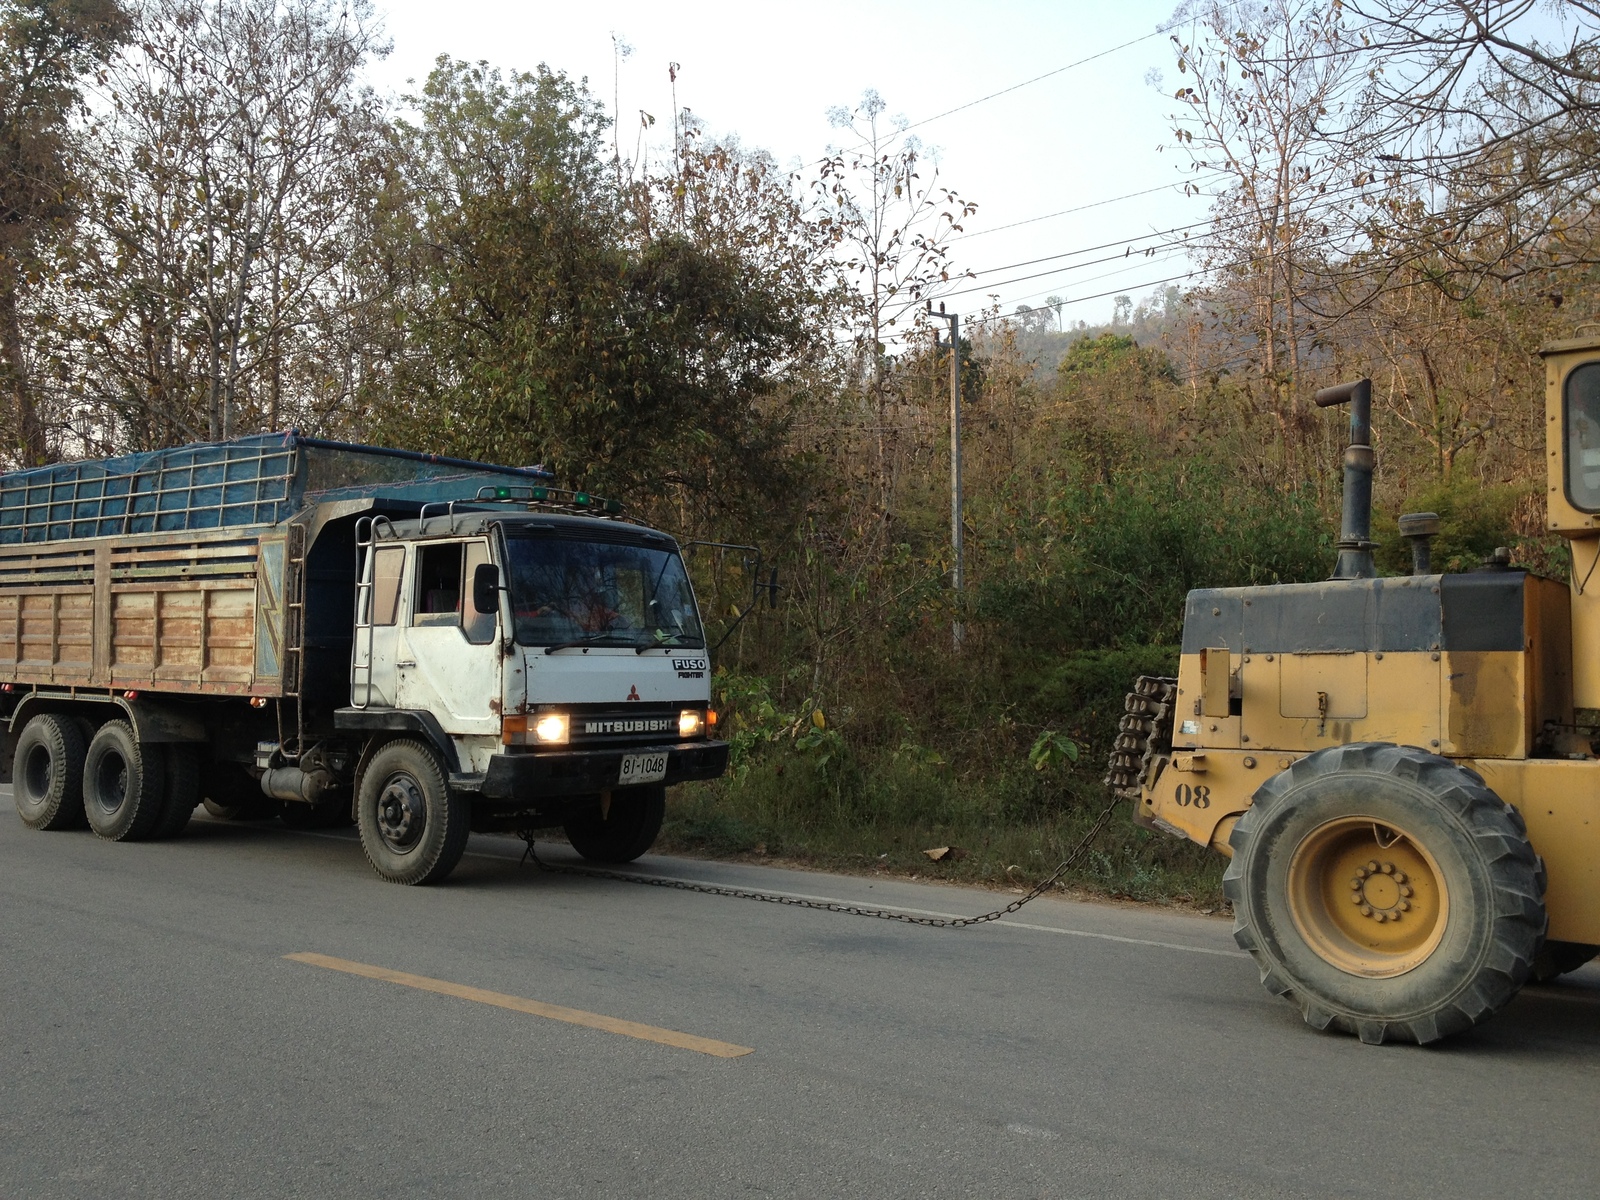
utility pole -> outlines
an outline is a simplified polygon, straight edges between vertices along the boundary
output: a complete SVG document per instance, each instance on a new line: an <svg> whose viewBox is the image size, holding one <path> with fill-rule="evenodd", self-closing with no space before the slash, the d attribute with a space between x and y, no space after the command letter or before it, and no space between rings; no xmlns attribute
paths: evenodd
<svg viewBox="0 0 1600 1200"><path fill-rule="evenodd" d="M960 618L963 584L962 472L961 461L960 366L959 315L945 312L942 301L938 313L933 313L930 300L927 305L928 315L949 322L951 338L950 411L951 441L950 460L951 518L951 540L953 559L951 578L956 614L952 629L953 647L958 654L963 646L964 628Z"/></svg>

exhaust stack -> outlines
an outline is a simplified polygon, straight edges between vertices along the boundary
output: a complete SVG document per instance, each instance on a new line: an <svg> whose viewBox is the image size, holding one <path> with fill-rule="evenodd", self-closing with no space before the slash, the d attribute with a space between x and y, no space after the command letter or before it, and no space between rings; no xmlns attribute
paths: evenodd
<svg viewBox="0 0 1600 1200"><path fill-rule="evenodd" d="M1442 522L1436 513L1408 513L1398 518L1399 533L1410 542L1413 555L1413 575L1420 576L1431 574L1431 539L1439 533Z"/></svg>
<svg viewBox="0 0 1600 1200"><path fill-rule="evenodd" d="M1355 382L1322 389L1315 394L1315 402L1320 408L1350 402L1350 438L1344 454L1343 503L1340 535L1336 545L1338 557L1332 579L1374 578L1376 573L1372 552L1376 545L1371 539L1371 509L1374 457L1371 442L1371 380L1364 378Z"/></svg>

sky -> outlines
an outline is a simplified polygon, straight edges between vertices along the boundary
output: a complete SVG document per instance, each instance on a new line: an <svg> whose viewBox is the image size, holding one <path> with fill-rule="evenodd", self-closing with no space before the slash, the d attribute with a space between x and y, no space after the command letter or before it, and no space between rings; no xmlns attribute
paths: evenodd
<svg viewBox="0 0 1600 1200"><path fill-rule="evenodd" d="M375 0L394 49L368 72L378 90L404 95L409 80L422 81L439 54L526 71L542 63L581 79L610 107L616 94L627 155L644 111L655 115L654 141L670 151L673 103L667 65L677 63L677 105L691 109L713 136L732 134L804 173L832 146L848 144L848 132L829 126L828 109L855 105L869 87L881 93L891 116L904 116L938 164L939 181L980 206L952 251L956 265L979 273L946 300L951 310L974 315L997 293L1002 312L1065 296L1064 321L1108 321L1115 292L1143 298L1157 282L1192 269L1182 257L1084 263L1119 253L1128 238L1204 220L1208 201L1182 194L1188 157L1170 146L1173 85L1159 87L1150 72L1175 78L1173 46L1159 30L1172 16L1174 0L992 0L979 6L941 1L815 0L802 6L766 3L510 2L506 0ZM1051 262L1012 266L1049 255L1065 254L1112 244ZM633 48L617 68L613 34Z"/></svg>

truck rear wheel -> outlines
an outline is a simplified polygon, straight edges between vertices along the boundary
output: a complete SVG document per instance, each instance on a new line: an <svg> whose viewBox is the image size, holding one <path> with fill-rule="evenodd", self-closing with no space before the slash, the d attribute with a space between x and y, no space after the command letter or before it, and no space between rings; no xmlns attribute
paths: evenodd
<svg viewBox="0 0 1600 1200"><path fill-rule="evenodd" d="M150 837L162 815L165 802L164 754L161 747L139 744L129 722L114 719L101 726L90 743L85 758L83 781L84 806L89 825L98 836L113 841L135 841Z"/></svg>
<svg viewBox="0 0 1600 1200"><path fill-rule="evenodd" d="M49 713L36 716L26 724L18 740L13 759L14 800L20 817L30 828L51 831L82 827L85 822L82 786L86 739L77 723L71 717Z"/></svg>
<svg viewBox="0 0 1600 1200"><path fill-rule="evenodd" d="M563 828L571 844L583 857L594 861L617 864L631 862L647 852L655 842L664 819L665 789L662 785L619 790L613 793L608 810L604 814L598 805L567 822Z"/></svg>
<svg viewBox="0 0 1600 1200"><path fill-rule="evenodd" d="M181 743L170 743L165 748L165 783L162 812L151 835L156 840L178 837L187 827L195 809L200 802L202 763L198 746Z"/></svg>
<svg viewBox="0 0 1600 1200"><path fill-rule="evenodd" d="M1542 864L1529 843L1521 817L1466 768L1413 747L1359 743L1316 752L1265 782L1229 837L1234 854L1223 881L1236 915L1235 938L1257 961L1265 987L1296 1002L1309 1025L1355 1033L1367 1044L1398 1040L1428 1043L1474 1026L1505 1007L1527 979L1546 930Z"/></svg>
<svg viewBox="0 0 1600 1200"><path fill-rule="evenodd" d="M470 816L466 802L453 793L433 751L415 740L401 739L384 744L368 762L357 789L357 816L361 843L371 865L385 880L410 885L430 884L445 879L457 865L466 847Z"/></svg>

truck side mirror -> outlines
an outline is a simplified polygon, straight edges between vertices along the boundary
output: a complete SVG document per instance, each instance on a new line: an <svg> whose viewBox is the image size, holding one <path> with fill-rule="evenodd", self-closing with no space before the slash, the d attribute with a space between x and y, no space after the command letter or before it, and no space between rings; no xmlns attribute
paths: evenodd
<svg viewBox="0 0 1600 1200"><path fill-rule="evenodd" d="M474 610L481 615L498 612L498 596L501 589L499 567L492 563L481 563L475 568L472 587L472 597Z"/></svg>
<svg viewBox="0 0 1600 1200"><path fill-rule="evenodd" d="M779 576L778 568L774 566L770 571L769 579L765 588L767 594L769 609L775 609L777 604L777 594L779 590L778 580Z"/></svg>

